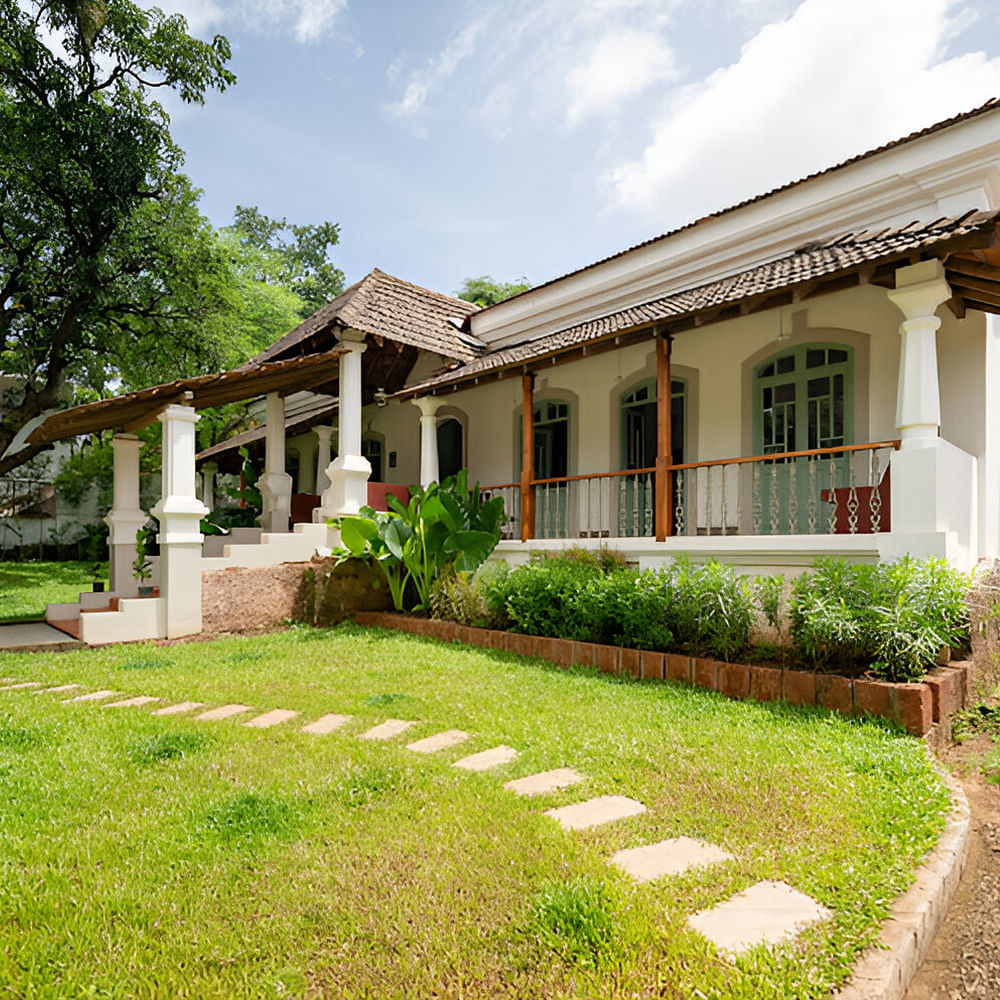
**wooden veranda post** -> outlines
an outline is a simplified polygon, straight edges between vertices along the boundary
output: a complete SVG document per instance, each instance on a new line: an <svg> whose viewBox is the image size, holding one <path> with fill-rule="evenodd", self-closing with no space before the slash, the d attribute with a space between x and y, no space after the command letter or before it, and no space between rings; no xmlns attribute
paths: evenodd
<svg viewBox="0 0 1000 1000"><path fill-rule="evenodd" d="M657 448L655 490L655 532L657 541L664 541L673 531L671 506L673 493L672 486L673 474L670 468L673 463L671 444L671 338L662 334L657 337L656 346L657 412Z"/></svg>
<svg viewBox="0 0 1000 1000"><path fill-rule="evenodd" d="M522 376L523 413L522 420L522 454L520 488L521 506L521 540L525 541L535 538L535 489L533 482L535 477L534 463L533 422L533 393L534 377L532 373L525 372Z"/></svg>

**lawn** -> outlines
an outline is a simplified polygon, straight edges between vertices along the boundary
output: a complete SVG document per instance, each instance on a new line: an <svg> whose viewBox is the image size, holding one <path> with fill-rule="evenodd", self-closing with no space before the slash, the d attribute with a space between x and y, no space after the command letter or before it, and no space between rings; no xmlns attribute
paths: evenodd
<svg viewBox="0 0 1000 1000"><path fill-rule="evenodd" d="M44 618L46 603L76 602L80 592L92 590L94 564L90 562L67 561L59 562L0 563L0 621L20 621ZM107 580L107 564L103 563L96 579Z"/></svg>
<svg viewBox="0 0 1000 1000"><path fill-rule="evenodd" d="M0 654L0 675L185 700L301 710L304 721L335 711L354 720L328 737L304 734L294 722L266 730L83 704L59 704L64 695L0 692L0 996L23 997L631 997L819 998L845 977L941 828L948 797L932 772L922 744L883 726L781 705L736 702L696 689L638 682L346 624L330 631L297 628L281 634L159 647L148 644L50 654ZM782 880L828 907L834 916L790 945L728 961L686 925L686 917L764 879ZM702 838L734 854L731 862L639 885L607 863L615 850L678 836ZM542 810L606 793L632 796L649 806L642 815L583 832L565 832ZM583 785L529 799L503 789L503 781L560 766L573 766L587 777ZM469 773L450 767L451 760L503 743L518 749L519 757L495 772ZM468 743L426 757L404 749L408 740L455 727L471 733ZM357 740L361 730L391 717L418 721L406 736L384 744Z"/></svg>

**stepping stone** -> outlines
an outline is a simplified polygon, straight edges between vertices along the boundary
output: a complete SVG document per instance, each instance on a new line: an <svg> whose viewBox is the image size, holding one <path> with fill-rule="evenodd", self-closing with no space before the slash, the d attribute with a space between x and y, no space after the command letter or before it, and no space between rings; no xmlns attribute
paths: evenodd
<svg viewBox="0 0 1000 1000"><path fill-rule="evenodd" d="M32 688L37 688L41 686L41 682L19 682L0 688L0 691L8 691Z"/></svg>
<svg viewBox="0 0 1000 1000"><path fill-rule="evenodd" d="M718 847L687 837L680 837L645 846L618 851L610 861L640 883L670 875L678 875L691 868L710 865L732 860L733 856Z"/></svg>
<svg viewBox="0 0 1000 1000"><path fill-rule="evenodd" d="M83 702L100 701L117 695L120 693L112 690L101 690L64 700L62 704L68 704L76 702Z"/></svg>
<svg viewBox="0 0 1000 1000"><path fill-rule="evenodd" d="M307 733L318 735L326 735L340 728L351 720L352 716L335 714L331 713L323 716L313 722L302 727L301 731Z"/></svg>
<svg viewBox="0 0 1000 1000"><path fill-rule="evenodd" d="M781 882L765 881L757 884L713 908L701 911L688 918L689 925L711 941L721 951L734 956L761 944L774 945L793 937L808 924L827 919L831 916L830 911L806 895Z"/></svg>
<svg viewBox="0 0 1000 1000"><path fill-rule="evenodd" d="M640 814L646 811L646 806L635 800L623 796L607 795L555 809L546 810L545 814L555 819L567 830L580 830Z"/></svg>
<svg viewBox="0 0 1000 1000"><path fill-rule="evenodd" d="M416 725L416 721L409 721L390 719L360 734L359 739L370 740L386 740L395 737L414 725Z"/></svg>
<svg viewBox="0 0 1000 1000"><path fill-rule="evenodd" d="M34 691L33 694L37 695L53 693L60 693L78 689L82 686L80 685L71 683Z"/></svg>
<svg viewBox="0 0 1000 1000"><path fill-rule="evenodd" d="M271 727L285 722L299 715L299 711L289 710L275 709L254 718L244 723L244 726L263 729Z"/></svg>
<svg viewBox="0 0 1000 1000"><path fill-rule="evenodd" d="M144 705L160 701L162 698L151 696L136 696L123 700L106 704L100 707L109 708L134 707L140 707Z"/></svg>
<svg viewBox="0 0 1000 1000"><path fill-rule="evenodd" d="M570 768L560 768L549 771L540 772L507 782L503 787L523 796L534 796L568 787L578 783L583 780L583 776L574 769Z"/></svg>
<svg viewBox="0 0 1000 1000"><path fill-rule="evenodd" d="M239 704L229 704L208 711L195 717L195 721L216 721L223 720L242 713L252 710L252 706L248 706Z"/></svg>
<svg viewBox="0 0 1000 1000"><path fill-rule="evenodd" d="M459 730L448 730L416 741L407 745L407 749L420 753L432 753L461 743L469 739L469 734Z"/></svg>
<svg viewBox="0 0 1000 1000"><path fill-rule="evenodd" d="M500 746L471 755L454 762L452 766L471 771L484 771L507 763L515 758L518 753L515 749L504 745Z"/></svg>
<svg viewBox="0 0 1000 1000"><path fill-rule="evenodd" d="M155 710L150 714L158 716L167 716L185 713L198 708L204 707L204 703L200 703L191 701L186 701L176 704Z"/></svg>

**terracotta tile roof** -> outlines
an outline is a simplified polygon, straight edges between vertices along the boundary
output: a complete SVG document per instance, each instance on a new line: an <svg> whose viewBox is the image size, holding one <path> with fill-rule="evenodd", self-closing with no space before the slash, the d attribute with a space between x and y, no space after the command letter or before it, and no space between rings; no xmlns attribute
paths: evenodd
<svg viewBox="0 0 1000 1000"><path fill-rule="evenodd" d="M728 214L820 177L965 121L996 110L1000 109L1000 97L996 97L975 108L939 122L851 157L833 165L706 215L673 229L532 287L514 298L529 295L533 292L626 255L634 251L667 239L711 220Z"/></svg>
<svg viewBox="0 0 1000 1000"><path fill-rule="evenodd" d="M397 398L407 398L503 369L565 352L578 346L632 330L702 316L707 319L721 308L737 306L749 299L765 299L778 292L856 272L866 264L887 263L917 255L939 256L979 233L981 243L988 246L995 239L1000 212L970 212L958 217L885 230L842 235L828 241L814 242L786 256L729 277L585 321L555 333L501 348L397 393Z"/></svg>
<svg viewBox="0 0 1000 1000"><path fill-rule="evenodd" d="M482 353L486 346L470 334L457 330L450 320L461 320L481 308L469 302L429 290L374 269L371 273L312 315L253 360L259 362L310 353L326 345L317 343L335 330L348 328L467 362Z"/></svg>

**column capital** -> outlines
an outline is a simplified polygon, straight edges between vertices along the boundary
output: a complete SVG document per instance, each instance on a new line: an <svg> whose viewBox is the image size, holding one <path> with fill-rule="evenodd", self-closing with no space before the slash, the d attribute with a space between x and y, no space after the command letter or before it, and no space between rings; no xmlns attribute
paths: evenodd
<svg viewBox="0 0 1000 1000"><path fill-rule="evenodd" d="M944 266L938 258L896 269L896 288L888 290L888 297L900 310L904 316L904 325L912 321L926 321L934 317L935 310L954 295L945 277ZM941 325L938 319L933 328ZM901 333L905 331L901 326Z"/></svg>
<svg viewBox="0 0 1000 1000"><path fill-rule="evenodd" d="M181 404L170 404L158 415L157 419L162 423L170 421L188 422L194 424L200 420L200 416L192 406Z"/></svg>
<svg viewBox="0 0 1000 1000"><path fill-rule="evenodd" d="M348 329L341 332L338 338L339 345L348 349L353 353L361 354L368 348L365 342L366 334L360 331Z"/></svg>
<svg viewBox="0 0 1000 1000"><path fill-rule="evenodd" d="M313 427L318 439L321 443L325 441L328 445L330 442L335 429L331 426L325 425L318 425Z"/></svg>
<svg viewBox="0 0 1000 1000"><path fill-rule="evenodd" d="M443 405L443 401L439 397L431 396L426 396L412 399L411 403L419 408L422 417L432 417L436 415L438 409Z"/></svg>

